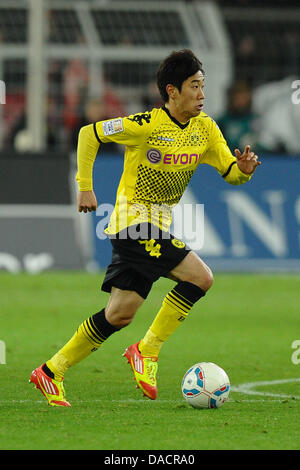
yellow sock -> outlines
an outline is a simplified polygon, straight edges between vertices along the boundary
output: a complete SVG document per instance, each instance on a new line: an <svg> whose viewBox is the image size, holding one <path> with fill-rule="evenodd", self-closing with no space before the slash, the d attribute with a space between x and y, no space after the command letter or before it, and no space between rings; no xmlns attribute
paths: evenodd
<svg viewBox="0 0 300 470"><path fill-rule="evenodd" d="M163 344L185 319L193 305L197 301L207 293L204 290L197 286L189 282L184 281L180 281L173 290L169 292L163 301L162 306L149 329L144 337L141 341L139 347L141 354L145 356L158 356L161 348Z"/></svg>
<svg viewBox="0 0 300 470"><path fill-rule="evenodd" d="M71 339L48 361L46 363L47 367L53 372L56 380L62 380L66 371L72 366L76 364L85 358L98 348L101 344L96 345L96 342L93 341L86 335L84 325L88 320L86 320L78 329Z"/></svg>
<svg viewBox="0 0 300 470"><path fill-rule="evenodd" d="M76 332L73 336L50 360L46 362L46 365L54 375L54 380L62 380L66 371L72 366L83 360L93 352L98 349L107 338L118 329L108 323L105 318L105 309L99 312L86 320L79 326Z"/></svg>
<svg viewBox="0 0 300 470"><path fill-rule="evenodd" d="M161 347L163 343L163 341L161 340L149 329L144 337L141 341L139 345L139 349L142 355L144 356L153 357L157 357L159 353Z"/></svg>
<svg viewBox="0 0 300 470"><path fill-rule="evenodd" d="M158 356L162 345L186 318L193 304L174 289L164 298L161 308L143 339L141 341L139 347L141 354L145 356Z"/></svg>

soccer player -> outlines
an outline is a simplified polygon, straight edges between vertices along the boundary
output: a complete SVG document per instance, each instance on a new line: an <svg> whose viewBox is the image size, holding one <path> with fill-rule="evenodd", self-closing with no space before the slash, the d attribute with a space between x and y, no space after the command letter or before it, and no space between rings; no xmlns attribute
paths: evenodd
<svg viewBox="0 0 300 470"><path fill-rule="evenodd" d="M210 268L186 244L169 233L172 209L179 201L193 174L199 165L205 163L213 166L228 183L236 185L247 182L257 167L261 163L248 144L242 153L238 148L233 156L216 123L203 112L204 94L204 73L202 64L190 50L184 49L170 54L161 64L157 73L157 83L164 105L159 109L126 117L97 122L81 128L78 141L78 172L76 178L79 186L78 201L78 212L96 211L97 202L93 189L92 169L101 143L114 142L125 145L124 169L118 188L115 206L106 231L111 240L112 248L112 258L102 285L102 290L111 293L107 305L84 321L78 328L73 337L51 358L32 372L30 379L43 394L51 406L71 406L65 397L63 378L68 369L101 347L108 338L129 324L148 295L153 283L161 277L168 277L177 283L164 299L160 309L143 337L135 344L129 346L123 355L127 358L138 386L147 397L153 400L157 398L157 386L156 377L159 353L163 344L185 320L194 304L204 296L213 283L213 276Z"/></svg>

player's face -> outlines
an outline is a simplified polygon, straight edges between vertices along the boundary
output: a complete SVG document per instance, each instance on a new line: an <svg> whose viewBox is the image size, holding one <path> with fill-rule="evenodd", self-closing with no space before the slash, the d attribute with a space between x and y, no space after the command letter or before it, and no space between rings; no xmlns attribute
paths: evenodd
<svg viewBox="0 0 300 470"><path fill-rule="evenodd" d="M177 110L188 119L192 117L198 116L202 110L205 97L203 90L204 86L204 77L201 71L199 71L191 76L183 82L182 86L181 91L177 93L177 100L176 106Z"/></svg>

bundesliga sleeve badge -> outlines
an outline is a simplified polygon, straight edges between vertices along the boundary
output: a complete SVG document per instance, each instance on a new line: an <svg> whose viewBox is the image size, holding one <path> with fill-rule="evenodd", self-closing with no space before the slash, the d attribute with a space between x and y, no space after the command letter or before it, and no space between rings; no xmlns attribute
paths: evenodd
<svg viewBox="0 0 300 470"><path fill-rule="evenodd" d="M117 118L119 119L108 120L110 121L104 121L102 122L103 134L107 136L110 135L122 132L124 129L123 123L123 119L121 118Z"/></svg>

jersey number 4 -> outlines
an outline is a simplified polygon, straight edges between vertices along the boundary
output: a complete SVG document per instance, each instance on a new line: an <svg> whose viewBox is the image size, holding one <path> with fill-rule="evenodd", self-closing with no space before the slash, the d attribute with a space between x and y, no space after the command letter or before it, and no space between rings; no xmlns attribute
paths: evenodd
<svg viewBox="0 0 300 470"><path fill-rule="evenodd" d="M161 256L161 251L160 253L161 246L159 243L155 244L155 239L151 239L149 240L139 240L139 242L142 246L143 243L145 245L145 249L148 253L149 251L150 256L154 256L158 258Z"/></svg>

